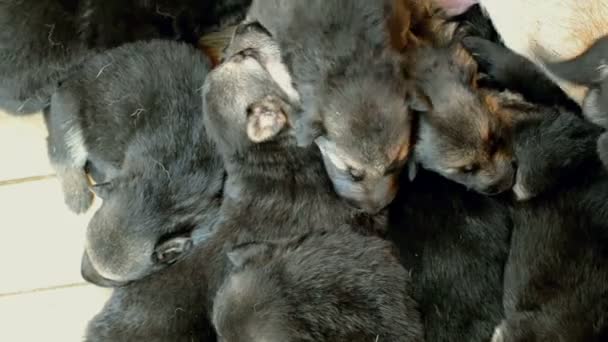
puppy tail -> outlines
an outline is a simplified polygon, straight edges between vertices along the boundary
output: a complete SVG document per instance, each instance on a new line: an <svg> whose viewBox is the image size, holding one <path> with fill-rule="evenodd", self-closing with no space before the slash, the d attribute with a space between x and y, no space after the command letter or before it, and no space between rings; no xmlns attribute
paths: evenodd
<svg viewBox="0 0 608 342"><path fill-rule="evenodd" d="M604 36L596 41L584 52L578 56L566 61L554 62L548 62L544 61L548 70L561 78L577 84L591 86L596 85L608 77L608 36Z"/></svg>

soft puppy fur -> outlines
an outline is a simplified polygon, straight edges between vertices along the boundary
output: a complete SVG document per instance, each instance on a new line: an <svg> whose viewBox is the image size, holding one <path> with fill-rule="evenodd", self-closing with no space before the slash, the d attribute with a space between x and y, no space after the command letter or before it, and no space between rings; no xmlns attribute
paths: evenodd
<svg viewBox="0 0 608 342"><path fill-rule="evenodd" d="M600 132L598 128L569 113L553 111L517 130L515 150L520 164L518 171L517 187L537 196L512 208L514 227L509 258L505 271L505 285L504 302L506 318L496 330L492 341L605 341L608 337L608 284L608 267L606 250L608 213L606 197L608 192L608 178L595 153L595 143Z"/></svg>
<svg viewBox="0 0 608 342"><path fill-rule="evenodd" d="M347 340L359 336L393 336L392 331L400 331L416 342L420 339L419 321L407 296L408 283L394 283L400 290L388 293L375 283L371 286L354 275L348 289L335 293L362 306L352 307L352 316L342 317L342 313L319 313L297 300L264 312L272 315L271 319L252 318L252 326L243 327L254 335L241 334L235 339L229 313L238 314L230 296L231 287L242 276L255 275L261 282L252 296L262 296L269 291L276 291L275 282L283 277L285 282L278 285L291 291L290 279L301 279L301 287L313 291L300 294L320 298L327 296L326 288L339 288L324 281L331 278L341 284L341 266L331 264L347 259L363 268L362 273L372 275L381 268L390 272L385 276L401 278L404 274L396 260L389 257L386 243L359 235L355 231L371 236L384 227L382 219L370 216L349 206L332 190L318 149L314 146L298 148L289 120L295 108L264 66L264 56L258 59L260 51L252 47L227 58L225 62L209 74L202 89L206 127L222 156L227 170L224 198L214 233L174 265L126 287L116 289L109 302L89 325L87 341L149 339L187 341L208 339L210 312L215 311L215 320L224 341L250 341L261 337L285 342L283 327L294 327L297 336L311 336L312 340ZM380 246L385 252L372 253L380 260L373 261L358 255L365 250L357 246ZM297 322L285 321L281 310L301 310ZM294 240L283 247L269 248L265 240ZM389 306L376 316L378 300ZM317 263L323 263L328 274L318 275ZM345 247L339 254L325 253L338 245ZM275 300L288 300L291 295L281 291ZM219 288L223 289L214 309L214 299ZM316 237L305 237L298 242L298 235L321 234ZM385 295L391 295L389 300L380 299ZM326 239L320 231L328 231ZM289 251L299 245L301 250Z"/></svg>
<svg viewBox="0 0 608 342"><path fill-rule="evenodd" d="M415 88L403 78L398 54L393 50L394 40L390 30L397 25L391 20L396 1L339 0L335 1L316 0L304 2L281 0L263 1L253 1L246 20L250 22L256 21L266 28L277 42L301 99L302 109L296 120L299 144L305 146L315 142L322 151L325 163L336 192L356 206L373 213L383 209L395 196L398 184L397 178L410 153L411 109L425 110L428 104Z"/></svg>
<svg viewBox="0 0 608 342"><path fill-rule="evenodd" d="M159 38L183 41L195 45L203 32L228 25L242 18L251 0L216 0L206 1L184 0L166 0L144 1L136 0L99 2L88 0L23 0L19 1L3 1L0 5L0 93L0 108L12 114L31 114L46 108L57 83L63 80L71 68L92 54L129 42Z"/></svg>
<svg viewBox="0 0 608 342"><path fill-rule="evenodd" d="M425 334L425 341L489 341L495 327L502 319L503 269L508 256L510 233L510 220L507 202L501 198L484 196L472 191L433 172L421 170L413 183L404 178L400 192L390 207L390 225L388 238L397 245L404 267L411 270L414 290L414 299L419 303Z"/></svg>
<svg viewBox="0 0 608 342"><path fill-rule="evenodd" d="M165 41L152 41L128 44L95 56L78 67L53 96L51 110L45 114L49 132L48 143L49 155L63 188L66 201L73 211L82 212L90 206L93 197L85 169L87 162L97 183L92 189L104 201L88 225L85 255L83 259L83 275L90 281L102 285L104 281L125 282L136 280L172 263L191 243L191 233L196 229L210 229L221 202L224 173L222 162L205 132L199 91L209 70L209 62L195 49L185 44ZM98 272L102 278L93 276Z"/></svg>
<svg viewBox="0 0 608 342"><path fill-rule="evenodd" d="M511 149L511 126L514 119L509 112L501 109L499 95L495 92L478 89L475 84L477 75L476 63L459 44L451 44L446 47L431 47L418 49L413 55L409 70L422 90L427 94L432 105L432 109L419 115L419 124L414 157L411 162L438 173L447 178L483 194L494 195L510 189L513 184L516 166Z"/></svg>
<svg viewBox="0 0 608 342"><path fill-rule="evenodd" d="M234 263L234 268L221 287L214 301L212 319L220 340L225 341L328 341L336 342L367 341L422 341L422 329L416 304L410 296L410 276L399 264L392 252L392 244L377 238L363 238L348 231L326 232L321 231L299 236L294 239L277 243L251 243L240 246L228 253L229 259Z"/></svg>

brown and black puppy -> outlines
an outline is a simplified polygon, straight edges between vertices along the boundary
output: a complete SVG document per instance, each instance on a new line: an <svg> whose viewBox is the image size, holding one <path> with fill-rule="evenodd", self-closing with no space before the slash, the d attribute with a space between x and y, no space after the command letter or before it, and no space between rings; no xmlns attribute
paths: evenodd
<svg viewBox="0 0 608 342"><path fill-rule="evenodd" d="M201 115L202 106L198 89L202 86L210 68L209 63L198 50L184 43L155 40L128 44L99 54L80 65L53 96L50 111L44 112L49 133L48 142L49 156L62 186L66 203L74 212L84 212L92 203L94 191L104 201L89 221L82 271L85 279L100 285L137 280L171 264L192 245L193 231L208 232L217 216L221 202L224 174L223 162L206 133ZM87 174L87 167L97 184L91 188Z"/></svg>
<svg viewBox="0 0 608 342"><path fill-rule="evenodd" d="M305 147L314 142L321 149L326 167L336 192L356 206L373 213L383 209L395 196L398 184L397 178L410 153L411 113L413 109L426 110L428 104L415 88L403 78L399 56L392 50L391 29L395 1L340 0L336 1L317 0L304 2L282 0L260 1L253 2L246 20L259 22L277 42L301 99L302 108L296 120L299 143Z"/></svg>
<svg viewBox="0 0 608 342"><path fill-rule="evenodd" d="M72 67L93 54L130 42L158 38L182 41L195 45L202 33L233 23L242 18L251 0L216 0L208 1L186 0L158 0L150 1L128 0L116 0L100 2L88 0L13 0L0 2L0 91L0 109L15 114L28 114L37 112L47 107L57 83L64 79Z"/></svg>
<svg viewBox="0 0 608 342"><path fill-rule="evenodd" d="M595 150L596 141L601 130L571 113L547 108L543 117L518 129L515 138L515 150L519 163L516 187L534 195L530 200L514 206L512 212L514 227L512 236L510 256L505 269L505 285L504 302L506 318L496 330L493 342L522 341L604 341L608 339L608 255L606 249L608 241L608 175L598 159Z"/></svg>
<svg viewBox="0 0 608 342"><path fill-rule="evenodd" d="M515 172L515 161L511 149L511 126L514 119L509 112L500 109L500 95L495 92L480 90L475 85L477 74L476 64L467 52L457 44L446 47L438 48L434 47L422 48L415 52L409 71L413 74L419 86L428 96L433 109L419 115L419 125L415 148L415 155L412 161L447 178L483 194L494 195L510 189L513 184Z"/></svg>
<svg viewBox="0 0 608 342"><path fill-rule="evenodd" d="M260 51L248 49L232 56L209 74L202 89L206 127L222 156L228 173L222 206L214 232L177 263L142 280L117 289L104 309L89 325L87 341L148 339L182 341L210 340L209 318L217 291L228 281L230 272L258 248L248 249L243 244L273 240L292 239L310 232L328 231L327 247L344 243L344 257L358 265L354 274L348 273L349 289L335 294L353 306L349 315L343 316L344 311L324 312L309 311L297 298L288 303L290 310L306 309L298 322L253 318L252 323L262 324L246 329L259 334L238 336L248 341L259 341L264 337L275 341L285 341L282 328L287 327L295 329L294 336L311 336L312 340L331 341L347 341L355 336L392 337L395 330L404 333L397 340L421 341L420 323L409 298L407 281L401 284L403 273L395 259L390 258L384 242L358 235L355 231L370 235L384 228L382 217L371 216L346 204L332 189L319 152L315 146L298 148L289 120L295 109L282 89L278 86L257 56ZM320 253L325 248L314 238L310 244L302 242L302 249L293 254L283 250L270 260L268 267L254 270L262 280L266 271L272 280L285 279L279 288L291 288L288 275L301 280L301 287L311 289L305 295L323 298L328 288L343 291L340 265L328 266L344 260L335 255ZM226 342L234 341L231 331L235 328L218 316L227 308L218 305L231 305L226 292L218 300L216 321ZM380 259L372 261L360 255L362 245L381 245L384 252L373 253ZM383 271L395 272L398 290L387 292L383 287ZM374 275L382 285L368 283L358 277L359 267L363 268L362 274ZM276 289L273 281L256 287L260 294ZM326 264L328 274L318 275L318 263ZM282 306L261 312L281 314ZM252 271L253 264L243 263L244 271ZM240 246L234 253L226 255L234 246ZM331 279L336 280L335 286L324 282ZM274 267L282 264L293 266L288 268ZM379 301L387 305L378 310ZM290 293L275 299L287 299ZM322 259L304 257L316 255Z"/></svg>

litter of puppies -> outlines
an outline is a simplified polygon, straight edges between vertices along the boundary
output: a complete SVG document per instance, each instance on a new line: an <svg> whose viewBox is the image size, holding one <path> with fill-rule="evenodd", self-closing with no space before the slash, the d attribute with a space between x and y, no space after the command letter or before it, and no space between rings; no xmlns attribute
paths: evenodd
<svg viewBox="0 0 608 342"><path fill-rule="evenodd" d="M88 211L95 196L104 201L88 224L81 269L83 278L96 285L113 288L112 297L86 328L85 341L361 342L366 341L608 341L608 132L608 5L599 0L589 0L583 7L578 0L551 0L563 9L542 13L543 5L533 4L525 23L548 13L568 22L581 37L559 51L545 32L552 18L540 19L534 29L505 27L505 20L516 21L523 0L502 6L497 0L207 0L111 1L103 5L86 0L24 0L0 2L0 76L0 108L18 116L42 111L48 130L48 153L62 186L66 204L75 214Z"/></svg>

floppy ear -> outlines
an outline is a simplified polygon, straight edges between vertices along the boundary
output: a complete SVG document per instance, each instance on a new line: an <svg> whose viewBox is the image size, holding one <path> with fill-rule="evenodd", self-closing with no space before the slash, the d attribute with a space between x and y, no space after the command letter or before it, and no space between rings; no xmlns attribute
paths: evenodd
<svg viewBox="0 0 608 342"><path fill-rule="evenodd" d="M255 143L259 143L273 139L287 126L287 117L283 109L284 102L275 96L268 96L263 99L250 105L247 110L247 134L250 140Z"/></svg>
<svg viewBox="0 0 608 342"><path fill-rule="evenodd" d="M251 242L253 243L248 243L237 246L231 251L226 254L228 258L234 267L238 268L242 267L249 262L255 259L264 259L269 257L272 249L270 243L265 243Z"/></svg>
<svg viewBox="0 0 608 342"><path fill-rule="evenodd" d="M406 102L410 109L419 112L427 112L432 110L433 108L430 98L419 89L416 88L409 91L406 95Z"/></svg>
<svg viewBox="0 0 608 342"><path fill-rule="evenodd" d="M90 191L91 191L98 197L104 200L107 200L111 195L112 190L113 192L113 184L110 182L106 182L104 183L96 184L90 187Z"/></svg>
<svg viewBox="0 0 608 342"><path fill-rule="evenodd" d="M177 261L181 255L185 253L191 249L193 245L192 240L189 236L179 236L163 242L155 247L153 254L153 260L158 263L167 264L171 264Z"/></svg>

